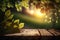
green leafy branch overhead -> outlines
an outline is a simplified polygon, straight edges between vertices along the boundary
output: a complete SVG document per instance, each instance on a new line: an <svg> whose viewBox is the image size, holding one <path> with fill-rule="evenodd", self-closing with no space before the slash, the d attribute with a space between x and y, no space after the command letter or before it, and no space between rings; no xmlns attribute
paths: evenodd
<svg viewBox="0 0 60 40"><path fill-rule="evenodd" d="M16 27L21 28L25 27L24 26L24 23L20 23L20 20L19 19L15 19L15 21L13 17L15 16L12 14L11 14L10 10L7 10L5 13L5 18L9 18L3 23L7 24L4 26L11 27L18 28Z"/></svg>
<svg viewBox="0 0 60 40"><path fill-rule="evenodd" d="M20 20L19 19L16 19L14 20L14 18L13 17L15 16L12 14L12 12L10 11L10 9L7 8L15 8L15 7L19 9L20 6L19 3L17 3L18 1L17 0L0 0L0 9L2 12L4 12L4 20L0 24L3 24L4 26L6 26L7 29L7 25L8 27L14 27L15 29L17 26L18 28L23 28L24 27L24 23L20 23ZM15 3L17 5L17 7L15 6ZM21 1L19 1L20 3ZM17 11L19 11L16 9ZM16 3L17 3L17 4ZM8 10L7 9L8 9Z"/></svg>

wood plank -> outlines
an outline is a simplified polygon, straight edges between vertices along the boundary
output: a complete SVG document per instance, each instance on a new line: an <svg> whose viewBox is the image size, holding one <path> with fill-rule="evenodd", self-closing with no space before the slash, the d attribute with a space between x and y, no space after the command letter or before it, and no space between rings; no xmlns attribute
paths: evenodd
<svg viewBox="0 0 60 40"><path fill-rule="evenodd" d="M52 29L48 30L48 31L56 36L60 36L60 30Z"/></svg>
<svg viewBox="0 0 60 40"><path fill-rule="evenodd" d="M20 33L10 34L4 35L7 36L40 36L40 35L37 29L20 29L23 31Z"/></svg>
<svg viewBox="0 0 60 40"><path fill-rule="evenodd" d="M39 29L39 30L41 34L41 36L54 36L50 33L45 29Z"/></svg>

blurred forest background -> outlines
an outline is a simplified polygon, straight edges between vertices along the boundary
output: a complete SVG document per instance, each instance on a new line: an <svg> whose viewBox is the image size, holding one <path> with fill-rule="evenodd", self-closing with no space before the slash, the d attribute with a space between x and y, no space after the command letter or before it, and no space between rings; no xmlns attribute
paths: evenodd
<svg viewBox="0 0 60 40"><path fill-rule="evenodd" d="M20 30L21 28L31 28L34 29L35 28L35 29L46 28L46 29L55 28L55 29L60 29L60 0L0 0L0 34L5 34L5 33L15 33L15 32L20 32ZM41 19L36 19L34 17L31 17L31 15L27 14L26 9L29 8L31 9L31 6L32 6L32 8L36 7L37 9L40 8L42 12L45 12L46 13L46 15L49 15L48 18L43 17L42 19L43 19L42 23L40 23L41 21L39 22L39 21L38 22L36 20L41 20ZM45 23L44 21L46 21ZM47 17L47 16L46 16ZM45 19L44 18L45 18ZM45 20L46 19L46 20Z"/></svg>

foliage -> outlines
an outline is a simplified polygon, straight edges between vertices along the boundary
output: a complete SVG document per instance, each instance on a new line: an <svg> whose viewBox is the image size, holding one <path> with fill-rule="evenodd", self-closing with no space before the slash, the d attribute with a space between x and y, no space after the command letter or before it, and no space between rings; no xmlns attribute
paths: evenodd
<svg viewBox="0 0 60 40"><path fill-rule="evenodd" d="M11 13L9 9L8 11L5 12L5 16L8 17L12 14Z"/></svg>
<svg viewBox="0 0 60 40"><path fill-rule="evenodd" d="M18 11L22 11L22 7L26 7L25 8L29 7L29 3L28 5L29 1L30 0L23 0L20 2L21 1L15 2L15 6L17 10Z"/></svg>
<svg viewBox="0 0 60 40"><path fill-rule="evenodd" d="M23 28L24 27L24 23L20 23L19 26L19 28Z"/></svg>
<svg viewBox="0 0 60 40"><path fill-rule="evenodd" d="M12 9L16 9L16 10L19 9L20 12L20 9L19 8L20 8L20 3L18 3L18 0L0 0L0 10L2 11L0 13L2 13L2 15L4 15L2 19L4 19L3 21L1 21L0 26L1 26L1 29L3 29L1 31L3 30L4 31L4 30L7 31L10 30L10 31L17 28L17 29L23 28L24 27L24 24L20 24L20 20L19 19L14 19L14 14L12 14L12 11L11 11ZM19 2L21 2L20 0ZM20 25L22 25L21 27ZM16 8L17 8L17 9ZM1 17L0 18L1 18Z"/></svg>
<svg viewBox="0 0 60 40"><path fill-rule="evenodd" d="M17 31L14 32L18 31L16 32L20 32L15 29L20 29L24 27L24 23L20 23L20 20L19 19L15 19L15 21L13 17L14 17L13 13L12 15L10 10L7 10L5 13L5 14L4 18L5 16L4 21L3 20L1 24L3 24L2 27L4 27L5 31L4 33L13 33L13 29ZM3 31L4 31L4 30L3 29Z"/></svg>

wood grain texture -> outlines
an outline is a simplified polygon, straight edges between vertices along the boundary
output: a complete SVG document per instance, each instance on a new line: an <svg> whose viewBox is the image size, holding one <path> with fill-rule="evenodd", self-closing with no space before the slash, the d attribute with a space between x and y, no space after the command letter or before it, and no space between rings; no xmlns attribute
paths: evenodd
<svg viewBox="0 0 60 40"><path fill-rule="evenodd" d="M47 30L45 29L22 29L21 28L20 33L9 34L3 35L6 36L55 36L53 35L57 36L60 36L60 29L59 31L57 30L51 29Z"/></svg>
<svg viewBox="0 0 60 40"><path fill-rule="evenodd" d="M52 34L45 29L39 29L39 30L41 34L41 36L54 36Z"/></svg>

